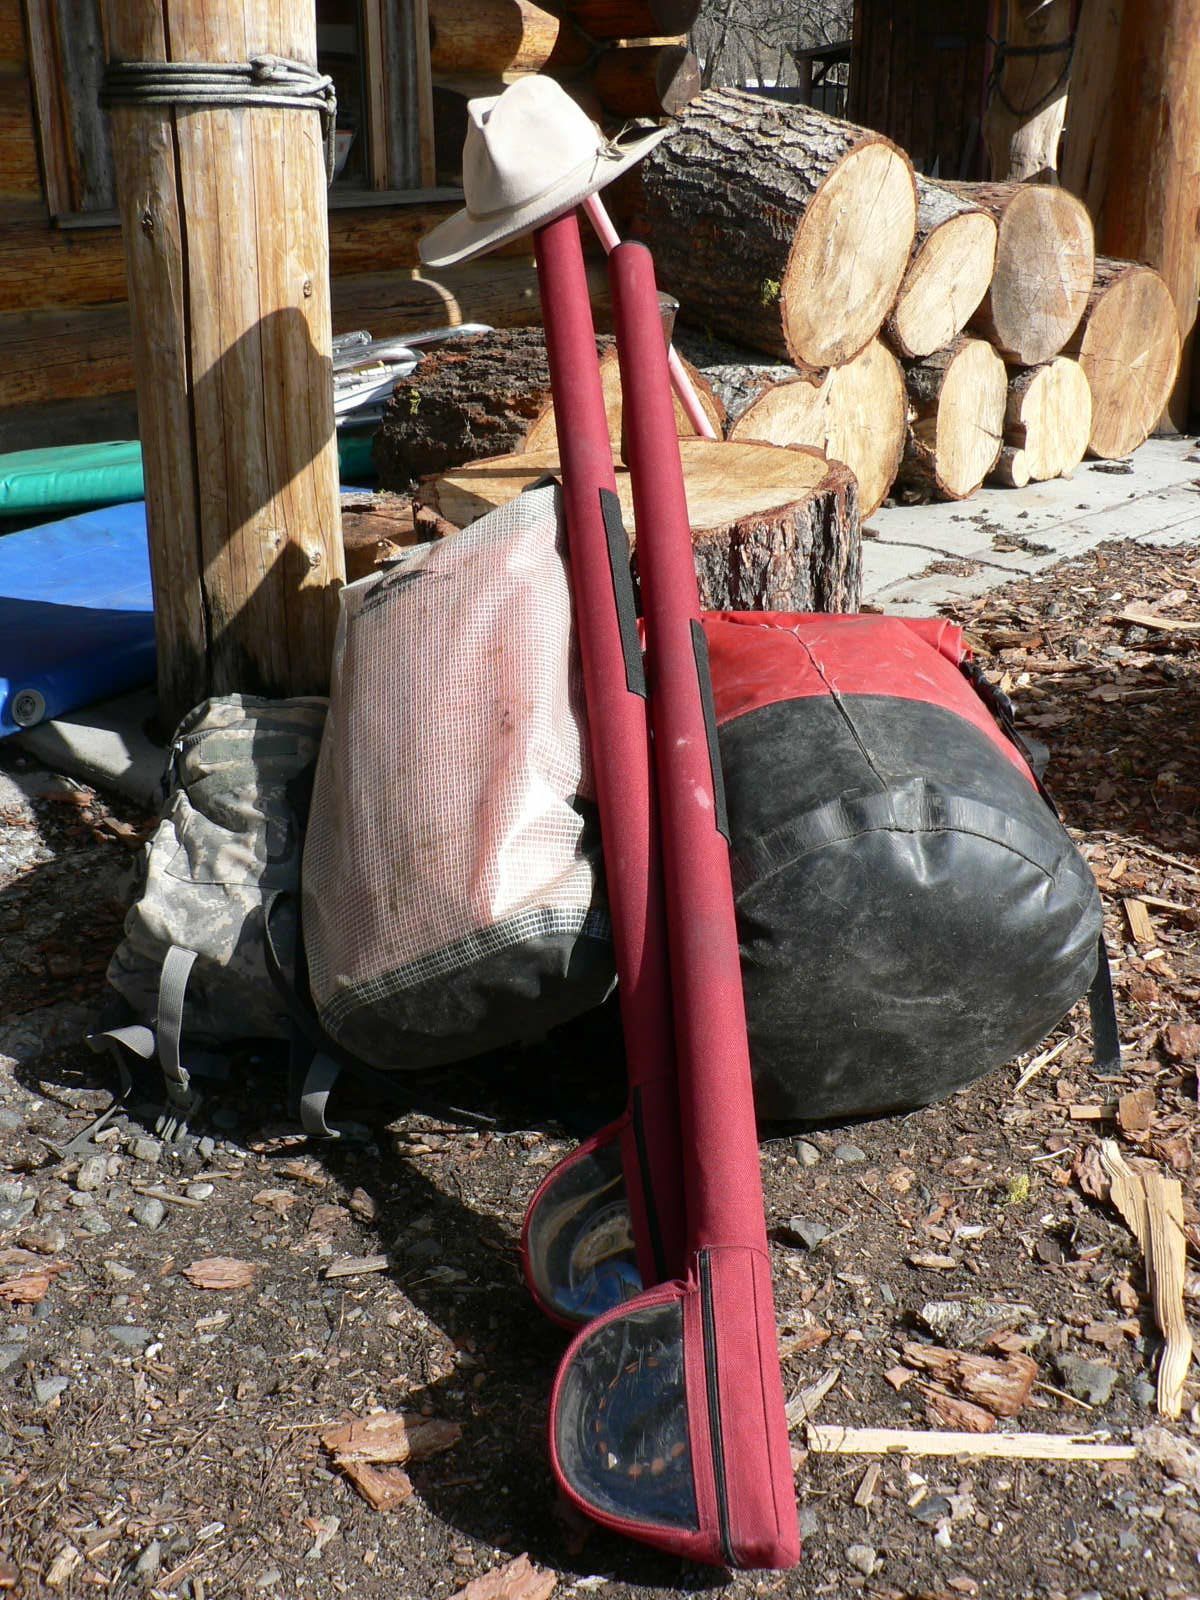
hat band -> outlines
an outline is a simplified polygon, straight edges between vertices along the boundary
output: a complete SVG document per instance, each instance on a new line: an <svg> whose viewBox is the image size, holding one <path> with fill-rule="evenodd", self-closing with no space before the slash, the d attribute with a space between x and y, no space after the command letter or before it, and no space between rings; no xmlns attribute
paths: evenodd
<svg viewBox="0 0 1200 1600"><path fill-rule="evenodd" d="M552 194L566 183L594 167L606 152L601 146L575 167L555 178L538 192L487 210L478 210L467 201L466 209L472 220L483 222L493 218L505 216L533 205Z"/></svg>

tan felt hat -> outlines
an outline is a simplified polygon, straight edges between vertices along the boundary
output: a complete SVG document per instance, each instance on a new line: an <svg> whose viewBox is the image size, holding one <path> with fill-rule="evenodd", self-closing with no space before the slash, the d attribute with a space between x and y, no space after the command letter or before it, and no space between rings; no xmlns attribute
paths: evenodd
<svg viewBox="0 0 1200 1600"><path fill-rule="evenodd" d="M499 96L474 99L468 103L468 125L463 158L464 208L433 229L420 243L420 257L426 265L442 266L465 261L559 216L608 184L647 154L665 136L666 128L643 129L610 141L554 79L532 74L513 83Z"/></svg>

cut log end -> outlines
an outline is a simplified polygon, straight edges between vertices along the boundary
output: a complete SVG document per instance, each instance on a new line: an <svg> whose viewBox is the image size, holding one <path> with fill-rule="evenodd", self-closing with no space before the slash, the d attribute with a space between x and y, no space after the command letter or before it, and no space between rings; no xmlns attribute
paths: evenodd
<svg viewBox="0 0 1200 1600"><path fill-rule="evenodd" d="M854 611L860 599L861 557L857 488L852 472L842 464L826 462L818 452L757 444L685 439L680 442L702 605L711 609ZM559 467L557 451L538 451L475 462L422 484L418 497L452 523L464 527ZM636 534L629 474L618 466L617 483L626 526Z"/></svg>
<svg viewBox="0 0 1200 1600"><path fill-rule="evenodd" d="M901 476L907 485L943 499L962 500L976 491L995 464L1003 441L1006 395L1005 365L987 342L961 336L951 347L907 368L906 377L913 411Z"/></svg>
<svg viewBox="0 0 1200 1600"><path fill-rule="evenodd" d="M1093 403L1089 453L1103 459L1120 459L1139 447L1153 431L1168 402L1178 374L1181 348L1176 310L1166 283L1154 269L1135 265L1098 262L1097 279L1080 332L1067 347L1078 360L1089 382Z"/></svg>
<svg viewBox="0 0 1200 1600"><path fill-rule="evenodd" d="M879 329L904 279L916 223L916 192L911 166L900 151L882 140L868 139L850 152L826 178L799 223L780 287L783 332L791 360L815 368L843 364L858 353Z"/></svg>
<svg viewBox="0 0 1200 1600"><path fill-rule="evenodd" d="M997 218L999 230L994 271L989 291L971 325L990 339L1010 362L1028 366L1048 361L1062 349L1078 325L1087 303L1094 272L1094 234L1087 208L1065 190L1041 185L983 185L955 185L955 192L979 201Z"/></svg>
<svg viewBox="0 0 1200 1600"><path fill-rule="evenodd" d="M1024 488L1031 480L1028 458L1024 450L1010 445L1004 445L989 480L1006 488Z"/></svg>
<svg viewBox="0 0 1200 1600"><path fill-rule="evenodd" d="M992 277L996 252L997 230L995 220L982 211L966 211L939 224L918 247L909 266L886 327L888 338L902 355L917 359L944 347L961 332L982 301Z"/></svg>
<svg viewBox="0 0 1200 1600"><path fill-rule="evenodd" d="M903 374L899 364L879 340L873 340L854 360L830 371L818 385L800 378L770 386L740 416L730 431L730 438L788 445L809 445L823 450L830 459L846 463L858 479L861 515L865 520L880 506L896 476L904 449L907 406Z"/></svg>
<svg viewBox="0 0 1200 1600"><path fill-rule="evenodd" d="M1071 471L1083 459L1091 432L1092 401L1089 383L1079 363L1069 357L1059 357L1045 365L1016 372L1009 380L1005 424L1005 441L1024 453L1031 479L1043 482Z"/></svg>

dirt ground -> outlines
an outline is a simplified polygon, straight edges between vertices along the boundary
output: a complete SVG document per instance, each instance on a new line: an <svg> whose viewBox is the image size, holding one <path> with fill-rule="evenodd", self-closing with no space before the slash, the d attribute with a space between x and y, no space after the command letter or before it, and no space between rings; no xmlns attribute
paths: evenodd
<svg viewBox="0 0 1200 1600"><path fill-rule="evenodd" d="M1200 1250L1195 1154L1200 1005L1200 635L1167 624L1200 618L1197 552L1119 544L983 598L963 617L991 675L1009 686L1028 729L1053 746L1050 782L1103 890L1126 1058L1120 1079L1095 1081L1083 1006L1031 1057L918 1115L771 1141L762 1148L786 1389L791 1397L805 1555L796 1573L727 1575L683 1566L557 1513L543 1442L546 1403L563 1337L534 1313L519 1276L516 1248L525 1202L548 1167L620 1100L611 1018L594 1017L557 1039L450 1087L502 1112L512 1132L464 1133L416 1116L374 1121L369 1144L309 1147L285 1122L281 1077L247 1062L178 1152L125 1114L98 1136L98 1151L64 1160L57 1149L110 1103L115 1077L81 1043L119 927L123 874L147 819L43 773L0 745L0 1588L19 1595L292 1596L442 1600L523 1552L558 1579L555 1594L646 1600L713 1590L733 1596L1174 1597L1200 1595L1200 1393L1189 1379L1182 1419L1156 1434L1153 1377L1160 1347L1138 1250L1119 1214L1079 1186L1083 1150L1103 1136L1183 1179L1190 1255ZM944 1397L903 1359L906 1345L979 1343L1000 1328L1000 1353L1031 1355L1038 1379L1006 1431L1082 1432L1140 1445L1134 1464L971 1463L808 1453L804 1407L821 1423L935 1427ZM408 1467L415 1492L393 1511L374 1511L335 1469L320 1434L375 1408L423 1413L462 1427L452 1447ZM184 1269L214 1255L253 1265L247 1288L198 1288ZM384 1269L328 1278L329 1265L375 1255ZM1118 620L1130 604L1154 607L1163 626Z"/></svg>

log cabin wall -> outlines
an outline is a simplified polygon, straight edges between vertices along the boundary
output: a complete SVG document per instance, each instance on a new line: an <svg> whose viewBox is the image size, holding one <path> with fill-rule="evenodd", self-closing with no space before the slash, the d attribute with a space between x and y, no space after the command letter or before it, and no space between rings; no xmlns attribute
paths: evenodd
<svg viewBox="0 0 1200 1600"><path fill-rule="evenodd" d="M538 316L528 240L518 241L484 263L428 276L418 273L418 239L462 202L457 194L467 101L539 69L554 74L595 118L614 128L630 115L659 115L686 102L700 85L685 37L699 0L559 0L548 10L524 0L318 0L318 17L334 39L350 28L388 57L388 32L409 15L428 30L428 55L389 105L372 72L338 79L339 103L353 107L359 124L344 173L330 192L330 250L334 332L365 326L381 335L459 319L518 323ZM136 424L123 244L116 214L103 209L104 181L91 181L90 210L80 210L80 141L54 26L60 5L68 8L63 36L78 40L78 0L0 0L0 449L128 435ZM429 148L419 153L421 187L400 196L387 168L396 169L396 124L411 112L413 82L420 80ZM75 158L72 173L65 171L64 148Z"/></svg>
<svg viewBox="0 0 1200 1600"><path fill-rule="evenodd" d="M855 0L847 118L890 137L909 153L917 171L944 179L986 178L986 151L981 132L986 80L990 66L988 41L990 0Z"/></svg>

